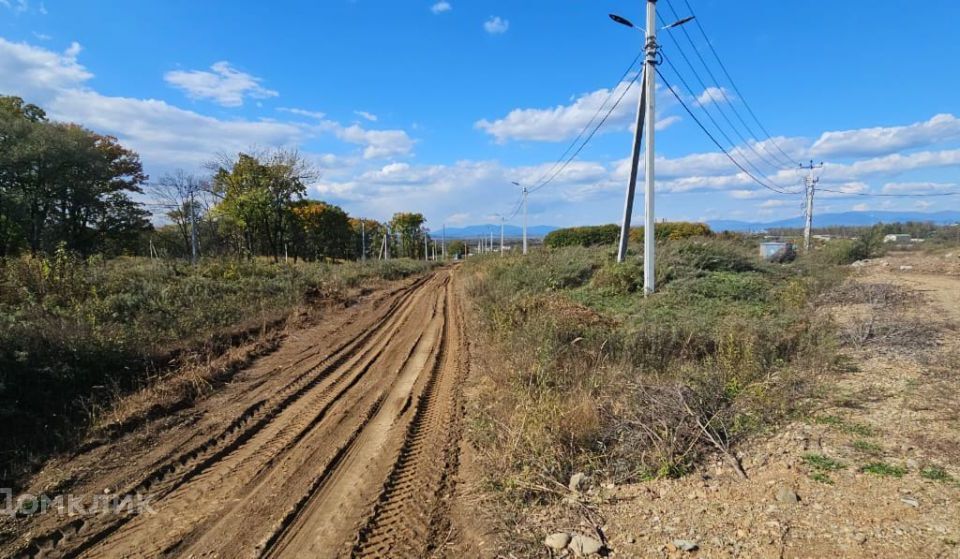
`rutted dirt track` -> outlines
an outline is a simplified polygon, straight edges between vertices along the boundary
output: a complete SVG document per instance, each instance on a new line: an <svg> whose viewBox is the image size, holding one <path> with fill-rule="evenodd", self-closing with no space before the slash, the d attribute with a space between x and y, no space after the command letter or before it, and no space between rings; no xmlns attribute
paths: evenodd
<svg viewBox="0 0 960 559"><path fill-rule="evenodd" d="M171 430L152 448L104 477L102 484L123 495L148 494L155 514L125 515L110 514L75 518L46 514L13 555L22 557L421 557L450 532L449 505L457 469L460 423L459 384L466 370L462 315L454 292L452 271L444 270L387 294L334 327L312 329L252 366L253 372L232 392L210 400L192 425ZM87 488L98 487L96 481L86 481Z"/></svg>

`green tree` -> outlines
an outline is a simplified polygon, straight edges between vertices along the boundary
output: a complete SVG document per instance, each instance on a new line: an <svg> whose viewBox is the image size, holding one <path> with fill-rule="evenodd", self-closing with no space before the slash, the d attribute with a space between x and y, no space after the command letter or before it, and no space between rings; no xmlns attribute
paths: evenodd
<svg viewBox="0 0 960 559"><path fill-rule="evenodd" d="M463 258L466 253L466 243L462 240L454 240L449 243L447 250L448 254L452 257Z"/></svg>
<svg viewBox="0 0 960 559"><path fill-rule="evenodd" d="M306 194L305 183L315 176L313 169L296 151L280 149L258 154L239 154L236 160L223 161L218 165L212 181L213 192L222 199L217 209L218 213L227 219L222 222L235 230L241 241L238 245L251 255L260 253L273 255L275 261L283 254L285 245L291 237L293 216L291 210L294 203Z"/></svg>
<svg viewBox="0 0 960 559"><path fill-rule="evenodd" d="M351 253L352 237L352 230L349 218L346 213L338 206L319 201L309 200L303 200L294 203L292 209L296 224L301 233L301 241L298 245L298 254L302 257L309 260L330 259L344 259Z"/></svg>
<svg viewBox="0 0 960 559"><path fill-rule="evenodd" d="M97 134L78 125L49 122L40 108L13 97L0 97L0 255L11 254L26 244L32 252L51 251L62 243L68 248L85 254L112 249L119 236L135 236L149 225L146 212L130 198L130 194L142 192L142 185L146 180L138 154L121 146L115 138Z"/></svg>
<svg viewBox="0 0 960 559"><path fill-rule="evenodd" d="M391 232L398 237L399 246L391 249L391 254L415 259L424 257L424 240L428 235L422 226L427 222L422 213L397 212L390 221Z"/></svg>

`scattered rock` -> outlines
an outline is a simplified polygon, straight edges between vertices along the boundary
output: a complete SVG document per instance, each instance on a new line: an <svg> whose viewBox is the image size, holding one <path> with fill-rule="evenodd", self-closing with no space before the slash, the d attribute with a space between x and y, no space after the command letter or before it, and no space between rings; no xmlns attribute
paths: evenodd
<svg viewBox="0 0 960 559"><path fill-rule="evenodd" d="M854 539L858 544L862 545L866 543L867 539L868 539L866 534L860 533L858 533L854 535Z"/></svg>
<svg viewBox="0 0 960 559"><path fill-rule="evenodd" d="M901 265L899 268L900 271L908 271L913 269L913 266L909 265Z"/></svg>
<svg viewBox="0 0 960 559"><path fill-rule="evenodd" d="M919 506L919 502L917 499L910 497L905 497L900 499L903 503L911 507L915 508Z"/></svg>
<svg viewBox="0 0 960 559"><path fill-rule="evenodd" d="M599 541L591 537L578 534L576 534L571 539L568 545L568 548L573 551L576 556L586 556L600 553L603 548L603 544Z"/></svg>
<svg viewBox="0 0 960 559"><path fill-rule="evenodd" d="M918 470L919 468L919 464L917 460L910 458L912 459L907 459L905 463L906 467L910 470Z"/></svg>
<svg viewBox="0 0 960 559"><path fill-rule="evenodd" d="M849 266L857 268L866 266L867 264L864 260L859 260L854 262Z"/></svg>
<svg viewBox="0 0 960 559"><path fill-rule="evenodd" d="M571 476L569 482L568 487L570 491L577 492L581 491L585 481L586 476L583 472L578 472Z"/></svg>
<svg viewBox="0 0 960 559"><path fill-rule="evenodd" d="M570 542L571 536L567 533L563 532L559 532L547 536L544 541L544 545L549 548L556 551L564 550Z"/></svg>
<svg viewBox="0 0 960 559"><path fill-rule="evenodd" d="M799 502L799 498L795 492L791 489L787 487L783 486L778 489L776 493L776 500L781 503L788 504L796 504Z"/></svg>
<svg viewBox="0 0 960 559"><path fill-rule="evenodd" d="M698 546L697 542L690 540L679 539L673 541L671 544L679 550L690 552L697 550Z"/></svg>
<svg viewBox="0 0 960 559"><path fill-rule="evenodd" d="M632 544L636 543L636 539L634 536L630 535L625 538L625 542L628 544Z"/></svg>

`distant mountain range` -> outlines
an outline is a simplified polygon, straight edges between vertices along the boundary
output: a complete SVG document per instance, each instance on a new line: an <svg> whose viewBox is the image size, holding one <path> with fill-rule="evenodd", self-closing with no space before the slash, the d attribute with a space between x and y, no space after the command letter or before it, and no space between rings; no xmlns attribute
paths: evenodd
<svg viewBox="0 0 960 559"><path fill-rule="evenodd" d="M472 225L458 228L446 227L446 239L475 239L481 237L489 237L491 231L497 241L499 239L500 231L500 224L488 224L484 225ZM537 225L535 226L528 226L527 231L528 238L541 238L558 227L543 225ZM508 238L522 238L522 227L511 225L504 225L504 236ZM431 235L438 238L441 234L441 228L431 229Z"/></svg>
<svg viewBox="0 0 960 559"><path fill-rule="evenodd" d="M960 223L960 211L920 212L898 211L864 211L860 212L827 213L814 216L813 227L844 226L868 226L878 223L888 223L914 221L942 224ZM760 232L772 228L802 228L804 224L803 216L767 222L751 222L732 220L712 220L707 223L713 231ZM477 224L458 228L446 227L446 239L476 239L480 237L488 237L492 231L495 239L499 239L500 224ZM528 238L541 238L560 227L545 225L528 226ZM505 237L513 239L522 237L522 227L513 225L505 225L504 230ZM441 233L439 228L430 232L438 238Z"/></svg>
<svg viewBox="0 0 960 559"><path fill-rule="evenodd" d="M878 223L888 223L912 221L927 222L933 222L939 224L951 224L960 222L960 211L922 212L894 211L864 211L858 212L831 213L814 215L813 226L818 227L841 226L869 226ZM759 232L772 228L799 228L804 226L804 219L801 215L797 217L768 222L750 222L731 220L712 220L707 223L715 231Z"/></svg>

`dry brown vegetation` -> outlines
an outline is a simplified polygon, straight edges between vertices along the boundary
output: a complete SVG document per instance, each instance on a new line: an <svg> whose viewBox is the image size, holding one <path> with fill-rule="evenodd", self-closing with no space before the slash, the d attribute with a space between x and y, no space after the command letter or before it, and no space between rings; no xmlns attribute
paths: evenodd
<svg viewBox="0 0 960 559"><path fill-rule="evenodd" d="M598 485L679 476L689 472L705 455L717 453L743 475L736 453L737 442L789 416L807 390L811 378L834 364L833 329L812 311L812 301L832 279L807 262L788 267L760 264L751 248L737 242L702 239L664 243L660 265L662 291L646 301L637 289L642 285L641 267L635 263L615 264L605 249L567 249L539 252L525 258L493 258L468 262L464 271L476 318L482 323L489 362L475 370L468 414L469 434L482 464L488 491L496 503L503 531L517 542L539 545L528 538L529 504L550 502L567 494L566 482L574 472L586 472Z"/></svg>

